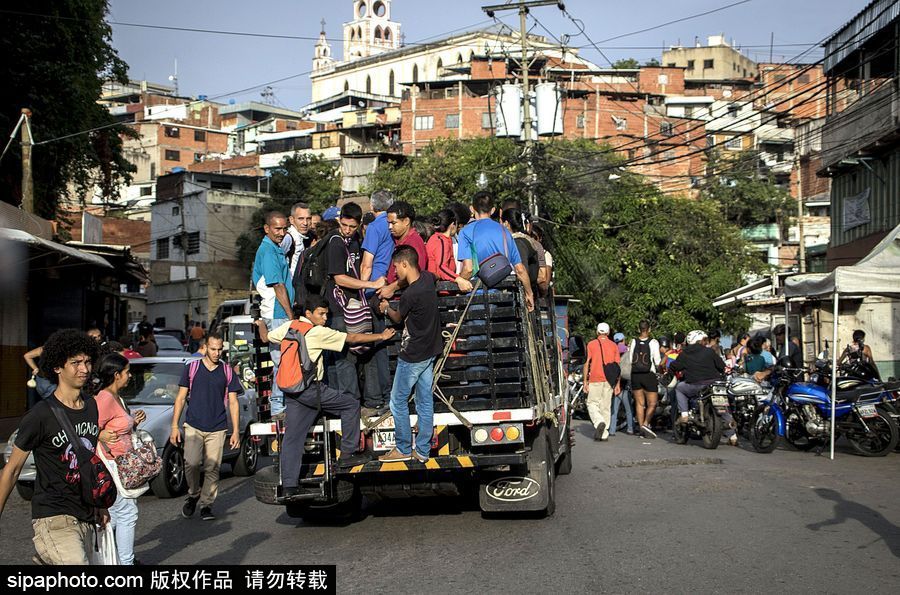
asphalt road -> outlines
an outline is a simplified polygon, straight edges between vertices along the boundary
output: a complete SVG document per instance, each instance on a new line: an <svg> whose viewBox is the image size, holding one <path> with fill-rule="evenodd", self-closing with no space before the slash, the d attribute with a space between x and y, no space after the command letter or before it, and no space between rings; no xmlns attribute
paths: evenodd
<svg viewBox="0 0 900 595"><path fill-rule="evenodd" d="M550 519L484 519L473 505L459 499L403 501L367 506L365 519L349 526L313 526L286 516L281 508L260 504L253 497L252 478L225 477L214 510L220 517L214 522L180 518L181 500L159 500L151 496L141 497L136 556L150 564L336 563L339 589L344 592L446 592L479 593L498 589L528 593L647 592L703 593L779 591L829 593L895 593L900 591L900 453L879 459L860 458L841 448L835 461L809 453L779 450L769 456L723 445L715 451L704 450L696 443L677 447L664 436L652 441L620 434L604 444L591 441L587 423L577 422L578 436L573 473L557 481L557 513ZM32 553L29 506L14 493L0 523L0 564L29 564Z"/></svg>

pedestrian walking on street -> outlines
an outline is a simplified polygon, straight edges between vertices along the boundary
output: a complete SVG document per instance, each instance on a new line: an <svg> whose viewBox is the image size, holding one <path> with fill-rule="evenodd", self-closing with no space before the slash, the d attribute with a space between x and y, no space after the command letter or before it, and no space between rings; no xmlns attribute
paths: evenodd
<svg viewBox="0 0 900 595"><path fill-rule="evenodd" d="M290 274L288 263L280 246L288 229L287 218L282 212L272 211L266 215L266 222L264 226L265 235L256 253L252 271L252 282L262 299L261 306L261 317L266 323L269 331L292 319L293 314L294 288ZM273 382L271 394L269 398L271 415L275 418L284 417L284 404L282 391ZM271 349L270 354L273 363L272 378L277 374L281 353L279 349Z"/></svg>
<svg viewBox="0 0 900 595"><path fill-rule="evenodd" d="M196 352L198 349L200 341L206 336L206 334L199 321L195 321L193 326L190 330L189 352Z"/></svg>
<svg viewBox="0 0 900 595"><path fill-rule="evenodd" d="M405 324L391 394L390 407L395 423L396 447L380 458L381 461L404 461L413 458L423 463L429 459L433 432L433 369L435 358L443 352L437 294L434 274L420 271L417 251L411 246L399 246L393 257L393 262L398 278L405 288L401 296L397 310L390 306L387 300L380 302L380 310L395 324ZM418 432L413 445L410 424L408 398L414 389Z"/></svg>
<svg viewBox="0 0 900 595"><path fill-rule="evenodd" d="M638 430L645 438L657 438L651 426L659 398L659 384L656 372L662 363L662 348L657 340L651 338L650 333L651 328L649 320L641 320L638 327L640 335L631 342L628 353L631 359L631 377L630 384L635 403L635 415L638 426Z"/></svg>
<svg viewBox="0 0 900 595"><path fill-rule="evenodd" d="M630 353L625 342L625 337L623 333L616 333L613 338L618 348L620 355L620 367L621 375L620 382L621 392L613 397L612 401L611 420L611 426L609 429L609 435L613 436L617 433L618 415L620 407L624 407L626 418L626 434L633 435L635 430L634 417L631 401L630 387L631 365Z"/></svg>
<svg viewBox="0 0 900 595"><path fill-rule="evenodd" d="M95 510L83 501L78 456L71 440L78 440L90 451L96 451L99 432L97 402L85 391L90 385L92 365L98 350L97 342L81 331L70 329L55 332L44 345L40 365L41 375L57 385L52 395L38 403L22 418L12 452L0 475L0 512L1 514L29 455L33 453L36 472L35 490L31 502L34 535L35 561L40 564L59 565L88 565L93 545L93 526L97 521L103 526L110 519L106 510ZM69 437L53 413L54 406L68 419L78 435Z"/></svg>
<svg viewBox="0 0 900 595"><path fill-rule="evenodd" d="M610 326L602 321L597 327L597 339L588 344L586 361L583 373L583 377L587 380L587 398L586 403L591 422L595 429L594 440L599 441L604 441L608 439L609 433L612 398L621 392L620 381L620 357L617 346L609 338Z"/></svg>
<svg viewBox="0 0 900 595"><path fill-rule="evenodd" d="M178 425L189 396L190 398L184 420L184 470L189 493L182 509L182 514L186 519L193 515L199 502L201 520L213 520L212 506L217 496L220 466L225 442L229 415L231 419L232 433L229 439L229 447L236 450L240 445L239 408L237 394L241 389L238 378L228 364L221 360L223 340L220 334L212 333L207 337L207 354L200 360L195 360L185 365L179 384L179 389L174 405L170 438L170 443L177 448L182 441L182 434ZM201 490L200 474L202 470L204 476Z"/></svg>
<svg viewBox="0 0 900 595"><path fill-rule="evenodd" d="M97 402L100 448L104 448L112 460L133 450L132 433L147 417L143 410L131 411L120 395L120 391L127 386L131 378L129 362L126 357L117 353L112 353L101 358L96 367L96 373L101 389L95 398ZM138 507L137 498L129 498L119 491L115 504L109 509L120 565L134 565L134 547L135 531L138 518Z"/></svg>

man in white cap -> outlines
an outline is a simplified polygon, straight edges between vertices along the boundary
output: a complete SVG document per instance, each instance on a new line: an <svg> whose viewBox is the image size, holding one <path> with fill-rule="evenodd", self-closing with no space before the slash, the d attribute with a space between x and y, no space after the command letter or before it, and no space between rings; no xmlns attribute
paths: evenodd
<svg viewBox="0 0 900 595"><path fill-rule="evenodd" d="M611 329L607 323L603 322L597 325L597 339L589 343L587 349L587 358L583 372L587 389L587 408L592 423L595 429L594 440L599 441L608 440L612 397L620 393L620 354L617 346L608 336Z"/></svg>

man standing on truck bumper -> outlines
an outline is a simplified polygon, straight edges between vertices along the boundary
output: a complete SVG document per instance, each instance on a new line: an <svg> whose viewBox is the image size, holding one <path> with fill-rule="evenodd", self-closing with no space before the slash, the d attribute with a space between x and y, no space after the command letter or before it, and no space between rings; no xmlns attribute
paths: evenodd
<svg viewBox="0 0 900 595"><path fill-rule="evenodd" d="M325 371L322 355L324 351L342 352L346 343L375 343L388 340L395 335L394 329L387 329L379 334L365 334L345 333L327 327L328 308L324 299L317 295L309 295L302 316L296 316L299 322L314 325L303 335L309 359L315 366L315 379L303 392L286 394L286 428L281 447L280 467L282 475L283 497L290 499L299 493L299 474L307 435L320 411L340 415L342 431L341 442L341 455L338 460L339 467L350 467L368 462L371 458L363 453L357 453L360 442L360 404L358 399L322 383ZM264 321L258 320L260 339L279 344L288 333L294 321L290 321L268 333Z"/></svg>
<svg viewBox="0 0 900 595"><path fill-rule="evenodd" d="M408 245L399 245L392 258L400 287L405 287L400 299L399 309L393 309L384 299L380 303L380 310L396 324L405 323L390 400L390 407L395 425L396 446L387 454L378 459L384 462L405 461L414 458L420 462L425 462L429 459L433 430L433 367L435 358L443 352L435 277L429 272L420 272L417 249ZM410 424L408 399L414 387L418 432L414 448Z"/></svg>
<svg viewBox="0 0 900 595"><path fill-rule="evenodd" d="M252 281L262 299L261 308L262 319L266 322L269 331L291 320L294 291L289 269L289 265L280 246L288 229L287 217L282 213L275 210L267 213L264 227L265 235L256 253L252 271ZM285 409L282 392L274 381L277 372L281 354L280 349L271 349L270 354L273 363L272 376L273 380L270 398L270 412L273 418L282 417Z"/></svg>
<svg viewBox="0 0 900 595"><path fill-rule="evenodd" d="M615 423L610 420L612 396L620 392L619 378L608 378L608 374L621 363L617 345L607 337L611 329L607 323L601 322L597 328L598 339L589 343L587 351L587 358L583 375L586 380L587 392L587 408L592 423L595 428L594 440L603 441L608 440L610 423Z"/></svg>

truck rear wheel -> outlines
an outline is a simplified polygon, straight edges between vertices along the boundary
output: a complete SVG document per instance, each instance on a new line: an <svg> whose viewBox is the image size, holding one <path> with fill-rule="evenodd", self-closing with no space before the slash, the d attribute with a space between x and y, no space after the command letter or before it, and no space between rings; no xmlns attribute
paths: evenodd
<svg viewBox="0 0 900 595"><path fill-rule="evenodd" d="M574 437L571 425L571 414L569 414L568 422L566 425L566 435L562 441L561 450L561 456L556 466L557 475L567 475L571 473L573 465L572 460L572 453L574 444Z"/></svg>

